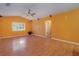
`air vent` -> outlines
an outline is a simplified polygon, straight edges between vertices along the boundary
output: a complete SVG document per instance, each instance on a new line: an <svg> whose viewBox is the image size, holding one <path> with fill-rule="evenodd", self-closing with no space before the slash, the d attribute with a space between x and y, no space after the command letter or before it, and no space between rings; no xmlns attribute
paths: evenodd
<svg viewBox="0 0 79 59"><path fill-rule="evenodd" d="M6 3L6 6L10 6L11 4L10 3Z"/></svg>

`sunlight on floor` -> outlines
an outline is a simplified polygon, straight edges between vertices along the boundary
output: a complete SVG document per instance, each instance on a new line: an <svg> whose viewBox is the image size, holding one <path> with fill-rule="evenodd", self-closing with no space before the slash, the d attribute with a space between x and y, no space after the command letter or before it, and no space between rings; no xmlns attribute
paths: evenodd
<svg viewBox="0 0 79 59"><path fill-rule="evenodd" d="M12 47L13 51L16 51L22 49L26 47L26 39L25 38L21 38L17 40L13 40L13 44L12 42L13 48Z"/></svg>

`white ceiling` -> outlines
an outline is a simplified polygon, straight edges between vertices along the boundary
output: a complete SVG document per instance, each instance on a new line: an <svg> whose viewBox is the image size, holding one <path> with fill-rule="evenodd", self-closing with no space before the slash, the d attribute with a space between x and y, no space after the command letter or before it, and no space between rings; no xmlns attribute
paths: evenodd
<svg viewBox="0 0 79 59"><path fill-rule="evenodd" d="M0 3L0 14L4 16L22 16L30 19L39 18L46 16L50 14L55 14L61 12L67 11L72 9L79 8L79 4L77 3L10 3L10 6L6 6L6 4L4 3ZM29 9L33 10L31 11L37 14L33 17L27 16L26 14L28 9Z"/></svg>

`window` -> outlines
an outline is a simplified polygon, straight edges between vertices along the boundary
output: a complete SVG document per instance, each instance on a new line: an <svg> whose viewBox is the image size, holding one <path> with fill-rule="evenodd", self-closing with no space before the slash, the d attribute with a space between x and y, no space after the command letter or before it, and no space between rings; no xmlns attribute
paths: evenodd
<svg viewBox="0 0 79 59"><path fill-rule="evenodd" d="M12 25L12 31L24 31L25 29L25 23L15 22L13 22Z"/></svg>

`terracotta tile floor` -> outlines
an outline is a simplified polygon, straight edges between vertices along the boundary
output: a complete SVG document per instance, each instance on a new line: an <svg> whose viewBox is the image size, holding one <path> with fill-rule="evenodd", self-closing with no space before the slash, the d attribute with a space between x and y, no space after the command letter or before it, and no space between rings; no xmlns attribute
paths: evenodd
<svg viewBox="0 0 79 59"><path fill-rule="evenodd" d="M26 56L30 55L28 56L33 55L34 57L34 55L38 56L37 55L39 56L42 55L40 56L45 55L56 55L56 51L58 51L59 55L64 55L64 53L61 53L63 54L60 53L65 51L61 49L60 44L59 42L52 39L44 38L36 36L32 36L34 35L30 36L27 36L19 37L4 39L0 39L0 55L3 56L8 56L12 55L15 56L13 55L18 56L24 56L28 55ZM60 52L59 50L60 48ZM72 55L71 53L70 55Z"/></svg>

